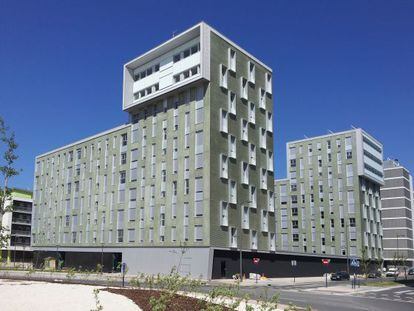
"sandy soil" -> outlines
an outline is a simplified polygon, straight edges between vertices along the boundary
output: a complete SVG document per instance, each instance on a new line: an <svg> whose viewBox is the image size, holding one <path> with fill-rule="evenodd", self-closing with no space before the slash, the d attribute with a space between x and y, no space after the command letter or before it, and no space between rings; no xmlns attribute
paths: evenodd
<svg viewBox="0 0 414 311"><path fill-rule="evenodd" d="M100 289L101 287L84 285L62 284L40 282L28 281L22 281L0 280L0 310L3 311L50 311L82 311L89 311L96 308L96 305L93 290L96 288ZM105 291L100 291L98 297L102 306L104 311L114 310L131 311L139 311L141 310L136 304L126 297Z"/></svg>

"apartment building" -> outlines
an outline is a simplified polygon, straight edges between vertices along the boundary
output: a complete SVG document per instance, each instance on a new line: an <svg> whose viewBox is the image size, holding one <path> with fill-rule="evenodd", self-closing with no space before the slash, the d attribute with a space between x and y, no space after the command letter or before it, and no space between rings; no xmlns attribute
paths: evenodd
<svg viewBox="0 0 414 311"><path fill-rule="evenodd" d="M330 258L332 267L346 269L347 259L365 257L374 260L382 258L382 236L380 188L383 183L382 155L383 151L381 143L360 128L348 131L295 141L287 143L287 179L275 180L275 190L277 251L281 253L296 254L316 273L321 273L321 258Z"/></svg>
<svg viewBox="0 0 414 311"><path fill-rule="evenodd" d="M123 109L128 115L128 123L43 154L36 157L33 226L33 245L39 263L47 256L57 256L67 266L93 267L98 263L103 263L106 270L114 270L122 261L128 265L128 273L169 273L174 266L181 273L204 278L229 277L239 271L238 252L241 248L247 263L258 253L271 254L276 244L274 209L272 69L205 23L200 23L136 58L124 65Z"/></svg>
<svg viewBox="0 0 414 311"><path fill-rule="evenodd" d="M407 169L399 164L397 160L391 160L389 159L384 162L384 185L381 189L382 219L382 224L384 232L383 240L384 256L384 263L386 266L391 265L403 265L405 259L407 266L413 266L414 262L413 229L413 196L412 177Z"/></svg>
<svg viewBox="0 0 414 311"><path fill-rule="evenodd" d="M6 206L12 208L12 211L7 212L3 215L2 224L7 229L5 233L6 235L10 236L5 246L0 250L0 261L7 263L18 263L31 261L32 253L30 245L31 235L32 201L32 192L21 189L12 189L10 199L6 201Z"/></svg>

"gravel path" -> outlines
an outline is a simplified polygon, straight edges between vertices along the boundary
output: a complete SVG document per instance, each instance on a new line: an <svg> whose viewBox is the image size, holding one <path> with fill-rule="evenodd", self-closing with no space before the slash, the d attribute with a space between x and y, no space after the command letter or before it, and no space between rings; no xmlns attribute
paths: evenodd
<svg viewBox="0 0 414 311"><path fill-rule="evenodd" d="M20 281L0 280L0 310L3 311L57 311L89 311L92 309L96 309L96 305L93 291L96 287L99 289L103 287L83 285L62 284L28 281ZM123 296L110 293L106 291L100 291L98 295L100 302L103 307L103 311L115 310L130 311L140 311L141 309L129 299Z"/></svg>

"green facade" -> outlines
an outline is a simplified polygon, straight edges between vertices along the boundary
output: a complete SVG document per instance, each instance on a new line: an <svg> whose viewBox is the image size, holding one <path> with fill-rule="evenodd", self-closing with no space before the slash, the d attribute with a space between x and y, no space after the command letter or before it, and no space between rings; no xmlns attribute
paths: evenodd
<svg viewBox="0 0 414 311"><path fill-rule="evenodd" d="M179 88L129 110L130 123L36 157L33 245L38 248L68 247L83 248L119 247L123 248L150 247L179 247L184 244L189 247L230 248L229 227L235 227L240 233L241 213L241 203L249 200L250 186L256 187L257 206L249 210L250 229L243 230L243 249L250 249L250 237L252 229L258 233L258 250L269 251L269 232L274 233L274 213L269 210L269 196L273 206L273 131L267 120L272 118L273 106L271 91L265 94L265 107L259 108L259 90L265 87L265 76L269 71L227 40L211 32L209 56L210 80L201 79L190 85ZM236 114L228 117L228 134L220 130L221 109L228 110L228 91L236 93ZM220 86L220 64L229 67L229 47L235 51L237 59L235 72L229 72L227 90ZM228 161L228 179L220 178L221 164L220 159L229 153L229 135L235 136L237 157ZM241 162L249 162L249 147L251 143L256 145L256 165L249 165L249 185L240 184ZM228 225L222 225L220 221L222 203L229 200L229 180L236 181L237 197L235 204L228 203ZM248 76L248 61L255 63L255 83L248 83L248 101L240 98L240 78ZM241 118L248 119L248 106L254 102L255 124L248 124L248 142L241 141ZM266 233L261 230L262 210L267 212L269 227ZM260 185L260 170L266 170L265 188ZM259 148L259 136L265 133L266 141L264 148ZM203 138L200 145L198 139L201 132ZM120 182L125 171L125 183ZM126 134L126 144L121 143Z"/></svg>
<svg viewBox="0 0 414 311"><path fill-rule="evenodd" d="M284 180L277 180L275 184L275 191L277 214L277 248L282 252L295 252L322 255L363 257L363 248L366 255L371 258L380 258L382 253L382 234L380 222L380 207L379 190L380 184L359 173L358 168L358 162L362 161L361 152L358 148L358 131L354 130L346 132L307 139L287 144L287 166L288 178Z"/></svg>

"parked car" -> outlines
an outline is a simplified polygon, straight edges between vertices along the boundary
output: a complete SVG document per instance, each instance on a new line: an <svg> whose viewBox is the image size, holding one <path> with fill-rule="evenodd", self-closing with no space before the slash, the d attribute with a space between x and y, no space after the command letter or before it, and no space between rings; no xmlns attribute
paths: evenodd
<svg viewBox="0 0 414 311"><path fill-rule="evenodd" d="M381 277L381 272L379 271L376 271L368 273L367 277L370 278L374 278Z"/></svg>
<svg viewBox="0 0 414 311"><path fill-rule="evenodd" d="M407 273L409 275L414 275L414 268L410 268Z"/></svg>
<svg viewBox="0 0 414 311"><path fill-rule="evenodd" d="M386 277L393 277L398 276L399 272L398 268L389 268L387 272L385 274Z"/></svg>
<svg viewBox="0 0 414 311"><path fill-rule="evenodd" d="M339 271L341 272L336 272L331 274L331 280L350 280L350 276L347 272L343 271Z"/></svg>

